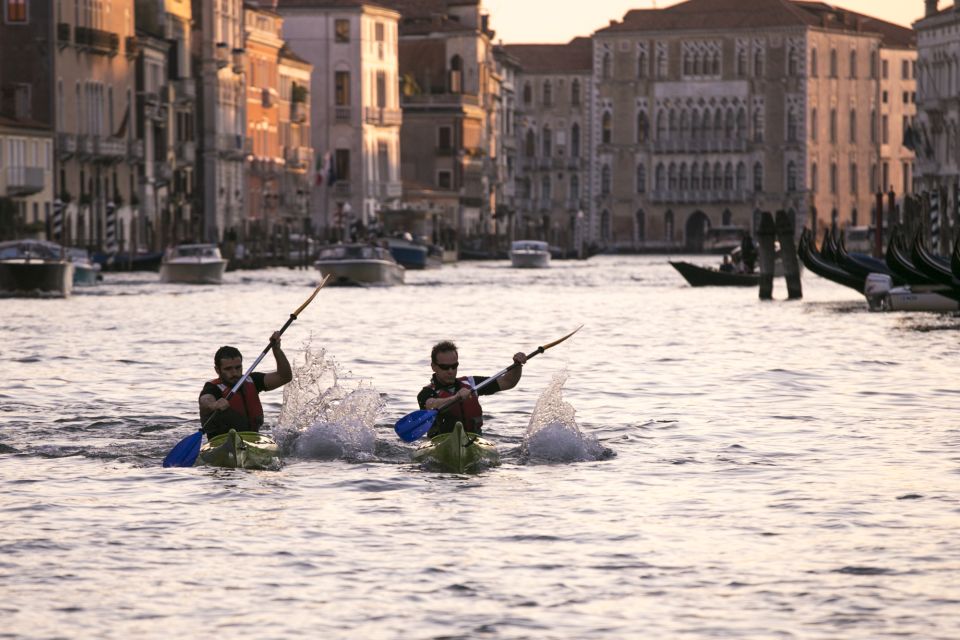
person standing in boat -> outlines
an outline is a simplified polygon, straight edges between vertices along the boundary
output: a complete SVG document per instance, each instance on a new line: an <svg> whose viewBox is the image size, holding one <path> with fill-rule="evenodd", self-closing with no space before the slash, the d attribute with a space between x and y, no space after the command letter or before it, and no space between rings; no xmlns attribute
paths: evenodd
<svg viewBox="0 0 960 640"><path fill-rule="evenodd" d="M232 346L221 346L214 356L214 367L218 377L205 383L199 397L200 420L208 439L226 433L230 430L258 432L263 423L263 412L258 393L276 389L292 381L292 370L287 358L281 348L280 333L275 331L270 339L273 355L277 365L277 370L269 373L253 372L228 401L226 397L243 374L242 352Z"/></svg>
<svg viewBox="0 0 960 640"><path fill-rule="evenodd" d="M430 384L424 387L417 396L420 409L437 410L456 396L457 400L440 412L428 434L430 438L440 434L452 432L456 422L461 422L468 433L481 434L483 421L478 395L489 395L515 387L521 378L523 365L527 359L525 353L519 352L513 356L513 361L519 366L505 373L496 381L474 393L473 388L484 382L488 378L483 376L458 377L458 349L452 341L440 341L431 350L431 366L433 373Z"/></svg>

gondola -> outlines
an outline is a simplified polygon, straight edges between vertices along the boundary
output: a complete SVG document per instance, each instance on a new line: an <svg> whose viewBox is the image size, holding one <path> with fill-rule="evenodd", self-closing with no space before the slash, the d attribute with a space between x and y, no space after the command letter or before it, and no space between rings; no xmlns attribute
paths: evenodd
<svg viewBox="0 0 960 640"><path fill-rule="evenodd" d="M911 256L914 266L932 280L960 291L960 281L953 274L950 264L930 253L923 241L922 235L918 233L915 237L913 242Z"/></svg>
<svg viewBox="0 0 960 640"><path fill-rule="evenodd" d="M929 286L938 284L914 266L906 248L906 241L901 227L897 226L892 231L885 256L885 260L892 273L911 285L924 285Z"/></svg>
<svg viewBox="0 0 960 640"><path fill-rule="evenodd" d="M692 287L713 286L728 286L749 287L758 286L760 278L759 273L748 274L731 272L722 272L715 268L705 267L682 261L670 261L669 263L677 270Z"/></svg>
<svg viewBox="0 0 960 640"><path fill-rule="evenodd" d="M827 260L818 252L814 246L812 234L808 229L803 229L798 247L798 255L804 266L817 275L838 284L854 289L859 293L863 293L864 279L852 275Z"/></svg>
<svg viewBox="0 0 960 640"><path fill-rule="evenodd" d="M892 273L884 261L865 254L855 253L851 254L847 250L842 236L834 244L834 253L836 265L851 274L865 279L872 273L878 273L890 276L897 287L906 283Z"/></svg>

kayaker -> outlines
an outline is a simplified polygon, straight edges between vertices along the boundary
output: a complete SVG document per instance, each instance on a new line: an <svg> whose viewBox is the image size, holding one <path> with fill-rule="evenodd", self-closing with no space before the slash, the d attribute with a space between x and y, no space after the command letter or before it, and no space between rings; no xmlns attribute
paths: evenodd
<svg viewBox="0 0 960 640"><path fill-rule="evenodd" d="M417 396L420 409L438 409L455 396L458 400L438 414L428 434L429 437L451 432L456 422L461 422L467 432L482 434L482 410L477 395L489 395L515 387L521 378L523 365L527 359L525 353L519 352L513 356L513 361L519 366L505 373L496 381L474 393L471 388L479 385L488 378L483 376L457 377L459 361L457 347L452 341L442 341L433 346L431 353L431 366L433 373L430 384L424 387Z"/></svg>
<svg viewBox="0 0 960 640"><path fill-rule="evenodd" d="M214 367L218 377L205 383L199 397L200 423L206 425L205 432L209 438L228 432L231 428L241 431L257 432L263 424L263 410L259 398L259 393L276 389L292 381L292 369L281 347L280 332L274 332L270 339L272 350L278 369L270 373L252 372L229 401L225 398L243 374L242 353L234 346L221 346L214 356Z"/></svg>

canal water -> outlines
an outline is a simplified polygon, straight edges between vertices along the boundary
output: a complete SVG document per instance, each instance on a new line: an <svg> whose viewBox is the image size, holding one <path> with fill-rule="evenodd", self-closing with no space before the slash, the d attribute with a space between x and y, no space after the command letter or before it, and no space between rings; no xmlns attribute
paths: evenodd
<svg viewBox="0 0 960 640"><path fill-rule="evenodd" d="M690 289L662 257L602 256L536 271L512 270L506 262L459 263L436 271L410 272L403 288L325 288L284 335L283 346L297 371L294 383L264 396L267 417L288 453L283 469L272 472L160 468L165 453L196 428L196 399L218 346L233 343L251 361L319 280L315 272L280 270L229 273L223 286L165 286L152 274L107 274L105 283L64 300L0 299L0 355L6 387L0 391L0 614L0 638L158 638L215 635L242 638L891 638L956 639L960 626L960 461L957 416L960 318L948 315L868 313L863 297L806 273L803 301L786 302L784 283L777 280L774 302L759 302L756 289ZM578 335L530 361L517 388L484 399L487 435L499 444L504 464L468 477L414 466L391 425L416 407L416 394L429 378L429 347L441 338L457 341L462 374L486 375L583 324ZM269 354L260 369L275 367Z"/></svg>

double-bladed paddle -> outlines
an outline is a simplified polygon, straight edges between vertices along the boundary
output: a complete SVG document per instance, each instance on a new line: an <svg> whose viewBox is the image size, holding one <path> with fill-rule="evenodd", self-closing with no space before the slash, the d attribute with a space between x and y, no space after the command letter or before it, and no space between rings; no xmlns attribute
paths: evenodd
<svg viewBox="0 0 960 640"><path fill-rule="evenodd" d="M427 433L432 426L438 414L451 406L456 402L456 398L452 398L437 409L427 410L419 410L408 414L395 423L395 433L405 442L413 442ZM528 360L565 341L581 329L582 325L565 336L548 344L541 346L526 356ZM514 363L472 388L473 393L495 381L508 372L521 365Z"/></svg>
<svg viewBox="0 0 960 640"><path fill-rule="evenodd" d="M201 427L198 431L184 438L173 447L163 461L163 467L189 467L193 465L198 457L204 431L216 412L214 412ZM278 333L279 338L298 316L313 300L331 276L327 274L306 301L290 315L288 319ZM273 346L273 342L271 341L224 398L228 399L233 396Z"/></svg>

